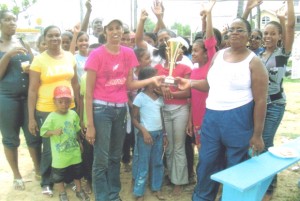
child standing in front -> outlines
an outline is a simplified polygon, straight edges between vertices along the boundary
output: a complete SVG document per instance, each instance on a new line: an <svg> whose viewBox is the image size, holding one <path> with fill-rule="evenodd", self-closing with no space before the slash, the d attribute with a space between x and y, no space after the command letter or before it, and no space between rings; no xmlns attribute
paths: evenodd
<svg viewBox="0 0 300 201"><path fill-rule="evenodd" d="M59 197L60 201L69 201L64 187L64 181L66 177L72 176L74 180L76 187L76 197L83 201L88 201L89 199L85 192L81 189L81 185L80 180L82 176L82 172L81 163L82 163L78 132L80 129L79 121L80 123L79 117L75 111L69 109L71 103L72 97L71 91L69 87L63 86L57 86L54 91L54 103L56 107L56 111L49 114L41 128L40 133L42 137L50 137L52 160L52 168L51 177L53 181L57 186L59 193Z"/></svg>
<svg viewBox="0 0 300 201"><path fill-rule="evenodd" d="M164 151L167 145L167 139L164 131L164 127L161 110L164 104L162 97L160 97L154 92L155 86L151 84L145 87L136 97L133 102L133 124L139 131L137 138L137 149L138 153L137 170L133 191L137 201L142 201L144 198L145 189L149 172L151 176L150 186L155 195L159 200L163 200L164 198L161 193L164 172L163 159ZM153 67L146 67L139 71L139 80L143 80L155 76L157 72Z"/></svg>

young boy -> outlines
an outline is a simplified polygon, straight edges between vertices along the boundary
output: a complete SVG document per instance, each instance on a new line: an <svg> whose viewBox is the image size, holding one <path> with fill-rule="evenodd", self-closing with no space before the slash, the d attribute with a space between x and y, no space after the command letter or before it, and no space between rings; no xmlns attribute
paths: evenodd
<svg viewBox="0 0 300 201"><path fill-rule="evenodd" d="M72 177L76 186L76 197L83 201L87 201L90 199L85 192L81 189L81 185L80 180L82 176L81 163L82 162L81 155L78 132L80 129L79 123L80 121L78 116L76 112L72 110L69 110L70 104L71 104L72 96L70 88L65 86L57 86L54 91L54 102L56 106L56 111L50 113L41 128L40 133L42 137L50 137L52 158L52 168L51 177L53 181L57 186L59 193L60 201L69 201L64 187L64 181L67 175Z"/></svg>

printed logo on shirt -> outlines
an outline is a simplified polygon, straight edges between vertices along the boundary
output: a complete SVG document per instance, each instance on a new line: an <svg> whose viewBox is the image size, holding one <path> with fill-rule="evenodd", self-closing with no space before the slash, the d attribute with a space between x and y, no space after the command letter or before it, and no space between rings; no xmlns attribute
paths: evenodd
<svg viewBox="0 0 300 201"><path fill-rule="evenodd" d="M111 86L121 85L125 84L126 80L126 78L124 77L122 78L116 79L112 79L108 81L105 85L106 87Z"/></svg>
<svg viewBox="0 0 300 201"><path fill-rule="evenodd" d="M113 71L115 71L119 68L119 64L115 64L117 65L113 66Z"/></svg>

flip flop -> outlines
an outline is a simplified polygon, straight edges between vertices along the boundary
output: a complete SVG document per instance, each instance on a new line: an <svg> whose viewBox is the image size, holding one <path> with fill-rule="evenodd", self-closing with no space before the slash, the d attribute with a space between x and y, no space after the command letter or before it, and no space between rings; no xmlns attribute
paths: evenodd
<svg viewBox="0 0 300 201"><path fill-rule="evenodd" d="M25 190L25 188L24 181L21 179L14 179L13 184L14 189L17 190Z"/></svg>

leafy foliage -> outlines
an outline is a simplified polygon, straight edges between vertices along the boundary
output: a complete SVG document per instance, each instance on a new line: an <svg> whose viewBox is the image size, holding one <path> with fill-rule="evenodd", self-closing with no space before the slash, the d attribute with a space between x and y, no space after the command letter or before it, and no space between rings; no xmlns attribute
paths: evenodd
<svg viewBox="0 0 300 201"><path fill-rule="evenodd" d="M178 22L174 23L171 27L172 30L177 30L177 35L184 36L190 36L191 32L191 29L189 25L183 25L180 23L176 23Z"/></svg>
<svg viewBox="0 0 300 201"><path fill-rule="evenodd" d="M13 6L11 8L6 4L0 4L0 10L8 10L12 11L17 17L20 13L24 12L30 7L38 1L36 0L13 0L12 2Z"/></svg>

